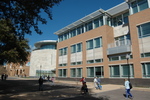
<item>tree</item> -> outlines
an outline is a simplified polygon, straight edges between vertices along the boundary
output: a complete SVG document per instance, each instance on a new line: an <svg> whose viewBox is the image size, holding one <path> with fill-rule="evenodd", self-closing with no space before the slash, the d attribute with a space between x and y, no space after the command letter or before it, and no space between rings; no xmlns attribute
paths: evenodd
<svg viewBox="0 0 150 100"><path fill-rule="evenodd" d="M16 62L22 63L26 61L29 53L27 50L28 48L29 50L28 41L25 39L24 38L25 34L27 34L31 35L32 31L31 30L32 27L37 33L38 34L42 34L42 32L38 27L39 22L43 23L41 24L46 24L47 22L47 20L46 19L41 17L41 12L43 12L47 14L50 20L51 19L52 21L52 15L51 8L55 5L59 4L62 0L0 0L0 64L2 64L5 62L9 62L18 63Z"/></svg>
<svg viewBox="0 0 150 100"><path fill-rule="evenodd" d="M41 12L45 12L48 15L49 19L52 19L52 15L51 8L55 5L59 4L62 0L0 0L0 20L4 19L8 20L8 19L12 21L12 24L15 30L14 30L15 35L19 36L19 38L24 38L25 33L26 34L30 34L31 36L31 28L33 27L35 31L39 34L42 34L42 32L38 27L38 23L41 22L42 24L46 24L47 22L47 20L46 19L41 17Z"/></svg>
<svg viewBox="0 0 150 100"><path fill-rule="evenodd" d="M9 20L5 21L7 20L1 20L0 23L0 65L4 65L2 64L7 62L8 63L12 62L15 63L20 63L22 64L29 59L26 58L30 55L29 54L28 50L30 49L28 43L29 42L25 39L18 39L20 38L16 36L13 32L14 28L13 25L12 25L10 20L8 21Z"/></svg>

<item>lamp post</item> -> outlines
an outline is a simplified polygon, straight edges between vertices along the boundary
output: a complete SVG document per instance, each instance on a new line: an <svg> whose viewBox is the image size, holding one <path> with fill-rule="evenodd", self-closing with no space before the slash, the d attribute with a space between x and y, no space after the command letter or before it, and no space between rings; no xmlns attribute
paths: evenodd
<svg viewBox="0 0 150 100"><path fill-rule="evenodd" d="M40 77L41 75L41 68L42 66L40 64Z"/></svg>
<svg viewBox="0 0 150 100"><path fill-rule="evenodd" d="M128 81L130 81L130 71L129 58L129 54L126 55L126 56L128 68Z"/></svg>

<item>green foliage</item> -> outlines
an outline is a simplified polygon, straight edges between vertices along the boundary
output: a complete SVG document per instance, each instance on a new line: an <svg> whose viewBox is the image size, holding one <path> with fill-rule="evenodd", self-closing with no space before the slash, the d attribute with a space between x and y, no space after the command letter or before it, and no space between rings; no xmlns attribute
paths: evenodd
<svg viewBox="0 0 150 100"><path fill-rule="evenodd" d="M11 26L11 21L1 20L0 23L0 65L1 65L6 62L10 63L11 62L18 63L18 62L22 64L29 59L27 59L29 53L30 52L26 51L30 49L28 45L28 41L25 39L20 39L13 33L12 33L13 31L12 30L14 29L12 24Z"/></svg>
<svg viewBox="0 0 150 100"><path fill-rule="evenodd" d="M48 16L51 20L52 19L52 15L51 10L54 5L58 4L63 0L0 0L0 20L5 19L10 19L12 22L12 24L15 29L15 34L21 38L24 38L24 35L27 34L31 34L31 28L33 27L35 31L39 34L42 34L42 32L38 27L38 23L41 22L42 24L46 24L47 23L46 19L41 17L41 12L45 12Z"/></svg>
<svg viewBox="0 0 150 100"><path fill-rule="evenodd" d="M30 34L31 36L31 28L35 28L34 29L37 33L38 34L42 34L42 32L38 27L38 23L41 22L42 24L46 24L47 22L47 20L46 19L41 17L41 12L45 12L52 21L52 14L51 10L53 6L58 4L63 0L0 0L0 65L6 62L21 63L22 63L28 60L27 59L29 53L27 50L29 49L28 42L26 39L24 39L25 34Z"/></svg>

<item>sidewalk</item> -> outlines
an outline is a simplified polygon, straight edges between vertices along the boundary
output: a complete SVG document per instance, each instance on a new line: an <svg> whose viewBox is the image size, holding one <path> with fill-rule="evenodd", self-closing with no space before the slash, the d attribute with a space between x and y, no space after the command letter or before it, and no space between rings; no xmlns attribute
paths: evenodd
<svg viewBox="0 0 150 100"><path fill-rule="evenodd" d="M93 82L87 82L87 85L89 89L90 89L92 94L95 93L99 93L109 91L120 89L124 89L124 86L122 85L108 84L106 84L102 85L102 90L99 90L95 89L94 84ZM69 81L55 80L56 83L59 83L73 85L79 87L83 84L81 82L73 81ZM132 90L146 91L149 91L150 93L150 88L135 87L134 87L133 88Z"/></svg>

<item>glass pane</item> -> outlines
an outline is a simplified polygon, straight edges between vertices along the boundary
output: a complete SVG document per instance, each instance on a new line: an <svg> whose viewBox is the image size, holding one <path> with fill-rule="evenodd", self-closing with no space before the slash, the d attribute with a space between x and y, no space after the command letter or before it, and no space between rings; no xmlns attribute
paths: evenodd
<svg viewBox="0 0 150 100"><path fill-rule="evenodd" d="M146 2L139 5L139 10L141 11L148 8L148 3Z"/></svg>
<svg viewBox="0 0 150 100"><path fill-rule="evenodd" d="M150 63L147 63L147 76L150 77Z"/></svg>
<svg viewBox="0 0 150 100"><path fill-rule="evenodd" d="M127 65L122 65L123 74L122 77L128 77L128 75L130 75L129 71L130 73L129 66Z"/></svg>
<svg viewBox="0 0 150 100"><path fill-rule="evenodd" d="M103 75L103 72L102 67L95 67L95 76L100 77L104 76Z"/></svg>
<svg viewBox="0 0 150 100"><path fill-rule="evenodd" d="M73 69L71 69L71 77L75 77L76 75L75 70L76 72L75 68Z"/></svg>
<svg viewBox="0 0 150 100"><path fill-rule="evenodd" d="M97 20L94 20L94 28L100 27L99 26L99 19L95 19Z"/></svg>
<svg viewBox="0 0 150 100"><path fill-rule="evenodd" d="M87 77L94 77L94 67L88 67L87 70Z"/></svg>
<svg viewBox="0 0 150 100"><path fill-rule="evenodd" d="M95 48L96 48L100 47L100 38L93 39L95 40Z"/></svg>
<svg viewBox="0 0 150 100"><path fill-rule="evenodd" d="M145 37L150 36L150 32L149 27L150 29L150 23L146 23L146 24L141 25L142 30L142 34L144 38Z"/></svg>
<svg viewBox="0 0 150 100"><path fill-rule="evenodd" d="M77 75L76 73L77 77L82 77L82 69L81 68L77 68Z"/></svg>

